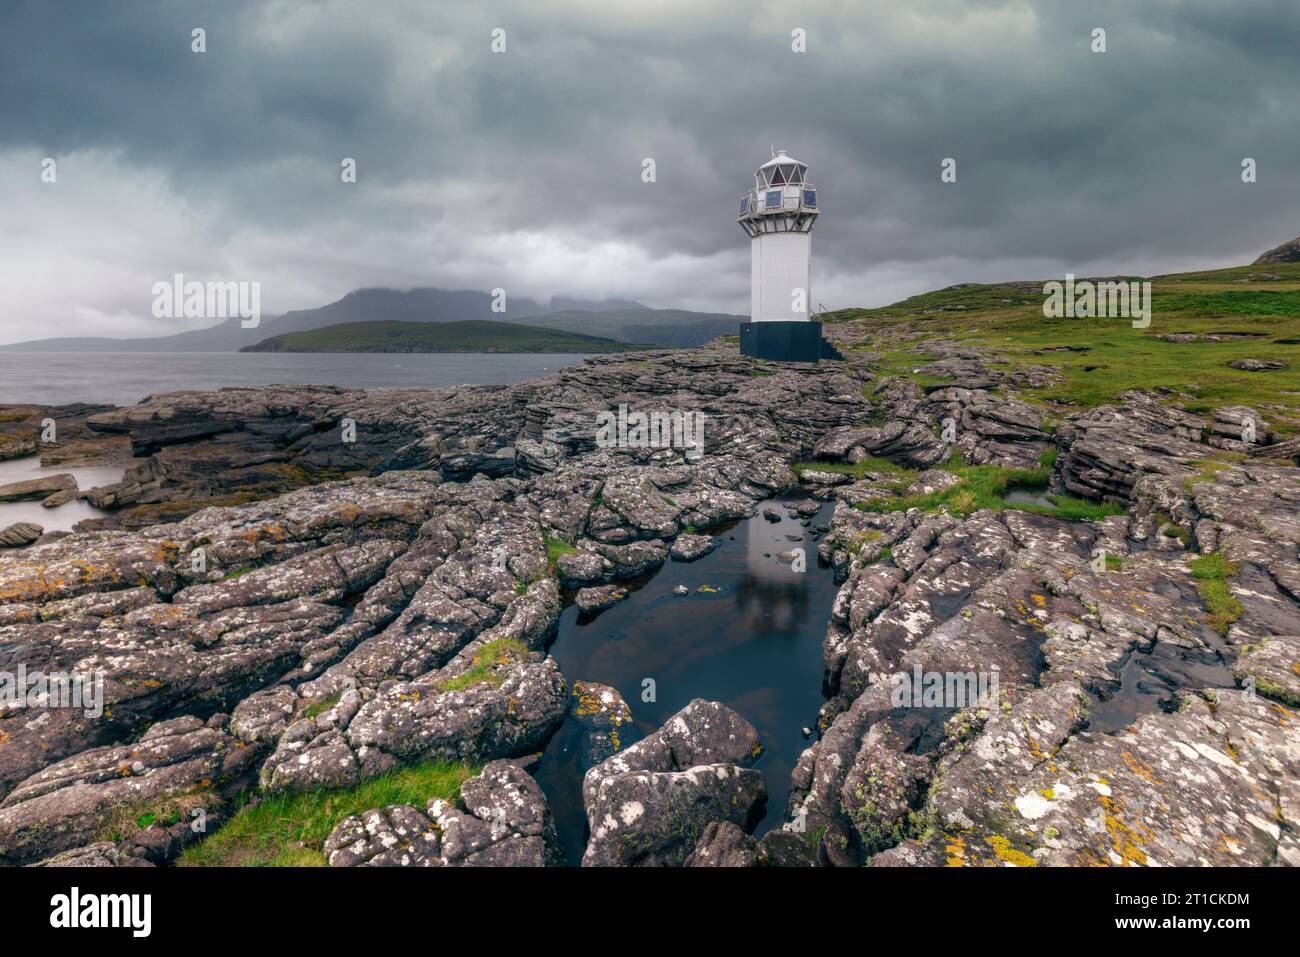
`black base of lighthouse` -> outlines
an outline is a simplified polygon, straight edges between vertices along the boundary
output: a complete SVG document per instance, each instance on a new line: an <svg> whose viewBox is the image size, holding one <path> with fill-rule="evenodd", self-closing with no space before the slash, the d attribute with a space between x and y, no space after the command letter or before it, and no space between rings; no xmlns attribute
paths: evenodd
<svg viewBox="0 0 1300 957"><path fill-rule="evenodd" d="M773 361L815 363L822 359L843 359L842 354L822 338L822 324L816 321L797 320L793 321L766 321L743 323L740 327L740 353L745 356Z"/></svg>

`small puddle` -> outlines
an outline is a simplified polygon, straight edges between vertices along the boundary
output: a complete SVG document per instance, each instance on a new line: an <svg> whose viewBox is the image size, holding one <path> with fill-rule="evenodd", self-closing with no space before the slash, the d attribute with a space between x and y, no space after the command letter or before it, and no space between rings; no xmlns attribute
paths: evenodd
<svg viewBox="0 0 1300 957"><path fill-rule="evenodd" d="M817 526L829 524L832 502L807 520L789 516L783 504L806 500L795 496L758 503L755 517L708 532L721 539L721 545L696 563L668 562L661 569L629 585L630 597L593 617L570 605L563 613L550 651L570 685L579 679L614 686L629 704L639 734L624 736L624 743L657 730L669 717L697 697L725 703L755 726L765 751L755 766L764 774L769 798L755 829L758 836L782 822L794 763L811 741L803 737L802 728L813 728L824 698L822 645L837 589L831 571L816 564ZM581 726L567 718L548 744L535 774L551 806L567 863L579 864L586 840L586 819L582 801ZM808 570L796 573L776 555L799 546L805 551ZM643 680L655 681L656 701L642 701ZM782 516L777 523L763 518L764 508L775 508ZM672 593L679 584L691 589L686 597ZM699 593L702 586L718 591Z"/></svg>
<svg viewBox="0 0 1300 957"><path fill-rule="evenodd" d="M1114 733L1130 726L1138 717L1159 711L1170 712L1176 708L1176 692L1185 689L1218 688L1236 688L1236 682L1225 661L1226 645L1207 629L1202 632L1210 648L1191 648L1159 641L1148 651L1132 651L1118 671L1118 685L1092 692L1088 712L1088 729L1105 733Z"/></svg>
<svg viewBox="0 0 1300 957"><path fill-rule="evenodd" d="M0 502L0 529L18 522L31 522L42 526L46 532L71 530L76 523L85 519L102 517L108 514L82 499L76 499L54 508L43 508L40 499L12 502ZM121 481L124 473L124 465L100 466L65 466L41 467L39 455L0 462L0 485L61 474L73 474L81 491Z"/></svg>

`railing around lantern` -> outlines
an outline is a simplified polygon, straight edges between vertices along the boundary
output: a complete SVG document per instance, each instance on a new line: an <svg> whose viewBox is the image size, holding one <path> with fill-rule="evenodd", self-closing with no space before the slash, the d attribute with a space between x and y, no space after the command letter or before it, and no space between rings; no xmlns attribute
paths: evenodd
<svg viewBox="0 0 1300 957"><path fill-rule="evenodd" d="M798 186L775 187L763 190L751 190L741 196L738 218L744 218L750 216L783 213L794 211L818 211L816 188L810 185Z"/></svg>

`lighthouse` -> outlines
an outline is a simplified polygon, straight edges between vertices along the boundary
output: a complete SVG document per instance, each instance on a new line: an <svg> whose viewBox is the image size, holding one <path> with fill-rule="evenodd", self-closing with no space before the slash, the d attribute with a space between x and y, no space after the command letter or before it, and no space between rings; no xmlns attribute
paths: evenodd
<svg viewBox="0 0 1300 957"><path fill-rule="evenodd" d="M835 356L834 350L822 342L820 322L812 321L811 271L811 234L819 214L817 189L808 178L808 165L779 150L755 172L754 186L741 197L737 221L751 240L751 321L741 325L741 353L752 357L781 361L817 362L819 358Z"/></svg>

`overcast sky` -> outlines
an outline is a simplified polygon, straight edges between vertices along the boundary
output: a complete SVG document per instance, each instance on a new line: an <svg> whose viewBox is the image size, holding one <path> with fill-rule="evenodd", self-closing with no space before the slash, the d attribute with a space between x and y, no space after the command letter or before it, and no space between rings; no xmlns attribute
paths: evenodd
<svg viewBox="0 0 1300 957"><path fill-rule="evenodd" d="M360 286L504 289L518 296L632 297L653 306L747 312L749 244L735 221L736 201L774 145L808 163L824 209L813 238L813 299L832 308L882 304L951 282L1049 278L1073 273L1156 273L1244 262L1300 232L1300 5L1293 0L924 0L820 3L687 0L519 0L515 2L83 2L5 0L0 42L0 342L56 335L154 335L196 327L194 321L151 318L152 284L181 271L188 279L260 281L264 314L320 305ZM1258 183L1241 182L1242 158L1258 160ZM357 159L358 182L340 182L342 158ZM957 159L957 183L940 182L943 158ZM207 53L191 53L192 28L206 29ZM57 160L57 182L41 182L42 158ZM1093 27L1105 28L1107 53L1091 52ZM656 160L657 182L642 183L643 158ZM492 53L492 29L505 29L506 53ZM791 51L794 29L806 30L806 53Z"/></svg>

